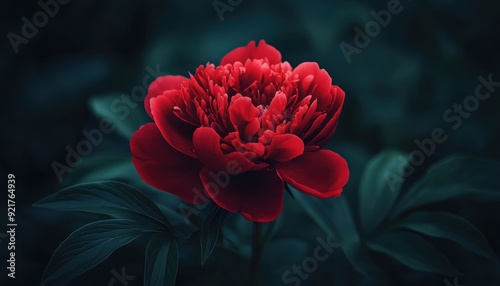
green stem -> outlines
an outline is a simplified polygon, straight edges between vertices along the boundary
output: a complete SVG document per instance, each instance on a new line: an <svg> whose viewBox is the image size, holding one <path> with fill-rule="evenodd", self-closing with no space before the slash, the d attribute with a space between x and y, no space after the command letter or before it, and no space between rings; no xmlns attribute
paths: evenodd
<svg viewBox="0 0 500 286"><path fill-rule="evenodd" d="M258 272L261 258L262 250L262 244L261 237L262 227L261 223L253 222L252 246L252 254L250 264L250 278L249 276L250 285L256 285Z"/></svg>

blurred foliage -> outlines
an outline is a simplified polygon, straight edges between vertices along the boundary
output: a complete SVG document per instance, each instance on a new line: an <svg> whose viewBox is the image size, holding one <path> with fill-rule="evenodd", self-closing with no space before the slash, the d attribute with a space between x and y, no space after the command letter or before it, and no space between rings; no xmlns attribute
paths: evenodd
<svg viewBox="0 0 500 286"><path fill-rule="evenodd" d="M396 285L442 285L457 270L463 274L458 280L464 285L494 285L499 283L498 264L490 262L500 251L498 204L498 172L496 160L500 160L500 127L498 90L454 130L443 118L443 113L474 93L480 75L500 80L497 28L500 24L500 3L488 1L402 1L403 12L392 16L391 23L348 63L339 47L340 42L353 43L353 26L364 27L372 18L369 11L385 9L388 1L245 1L224 14L222 23L211 1L115 1L70 1L15 54L6 35L0 47L0 80L4 91L1 120L4 132L1 157L3 174L14 173L18 179L18 272L22 274L15 281L23 285L38 285L54 250L68 235L82 225L104 218L102 214L62 214L31 207L34 202L78 182L113 179L128 183L139 189L158 206L176 228L189 233L202 226L207 210L192 218L193 225L186 225L181 217L175 218L178 198L150 189L139 179L130 161L128 138L139 125L149 120L139 101L124 121L111 108L112 101L141 85L149 67L158 67L162 73L186 75L208 61L217 63L225 53L252 40L264 39L281 51L283 58L294 66L305 61L317 61L346 92L346 101L337 132L328 147L345 157L350 165L351 179L340 199L321 202L324 215L312 214L310 208L304 209L298 191L294 200L287 196L284 215L269 229L270 238L265 247L261 275L262 285L282 285L281 274L312 254L318 239L332 233L341 245L302 285L369 285L382 281ZM246 274L251 242L251 224L237 216L226 216L221 236L211 256L200 266L201 246L189 240L179 246L178 285L214 285L222 276L229 285L236 285ZM384 195L383 169L397 167L401 162L392 157L418 150L415 140L431 138L434 128L442 128L448 137L412 174L396 185L399 191L395 196ZM118 250L97 267L73 280L72 285L106 285L113 277L112 270L126 268L131 275L143 278L145 247L132 244ZM117 126L116 131L104 135L101 143L59 182L52 167L54 160L64 164L68 146L74 149L85 137L81 131L98 128L103 117L110 117ZM21 33L22 17L30 19L40 8L36 1L3 1L0 13L2 34ZM169 247L153 239L149 248L162 252ZM154 273L154 261L147 269L146 273Z"/></svg>

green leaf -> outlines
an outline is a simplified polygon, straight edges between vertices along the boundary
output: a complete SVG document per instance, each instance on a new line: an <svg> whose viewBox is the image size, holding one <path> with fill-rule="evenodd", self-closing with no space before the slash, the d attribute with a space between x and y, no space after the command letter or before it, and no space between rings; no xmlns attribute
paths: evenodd
<svg viewBox="0 0 500 286"><path fill-rule="evenodd" d="M119 133L127 139L130 139L134 132L142 125L148 121L143 111L143 102L135 102L129 99L130 103L126 103L121 97L122 94L118 93L92 97L89 103L91 108L95 115L104 118L110 118Z"/></svg>
<svg viewBox="0 0 500 286"><path fill-rule="evenodd" d="M361 225L365 235L376 229L390 211L397 198L403 181L399 171L401 169L408 164L408 154L401 152L391 150L380 153L369 161L363 173L360 184L360 208L359 206Z"/></svg>
<svg viewBox="0 0 500 286"><path fill-rule="evenodd" d="M321 199L304 194L296 190L295 195L296 199L302 206L308 215L310 215L326 233L331 234L340 245L346 257L354 268L359 272L370 277L376 277L382 282L384 278L382 272L372 263L366 254L366 250L361 243L361 239L359 235L357 227L352 216L352 214L346 201L343 197L327 199Z"/></svg>
<svg viewBox="0 0 500 286"><path fill-rule="evenodd" d="M146 250L146 259L145 268L144 285L146 286L173 286L175 283L178 267L179 253L176 238L167 235L163 233L154 236L149 243Z"/></svg>
<svg viewBox="0 0 500 286"><path fill-rule="evenodd" d="M328 204L319 199L302 193L296 190L296 201L302 206L304 210L318 225L322 229L329 234L333 235L335 240L338 240L338 230L331 218L332 215L330 211L333 210L325 206ZM357 233L355 236L357 237Z"/></svg>
<svg viewBox="0 0 500 286"><path fill-rule="evenodd" d="M482 233L478 230L468 221L460 217L453 214L442 212L434 212L423 211L419 212L416 212L404 217L397 227L404 228L433 237L448 239L455 242L471 252L478 254L495 261L497 260L492 249Z"/></svg>
<svg viewBox="0 0 500 286"><path fill-rule="evenodd" d="M121 153L117 152L105 152L97 152L82 161L78 168L68 175L67 179L70 184L75 184L85 182L103 181L110 180L117 180L125 182L135 181L140 182L142 181L136 171L130 158L130 152L125 152Z"/></svg>
<svg viewBox="0 0 500 286"><path fill-rule="evenodd" d="M130 158L130 154L101 154L99 153L88 158L82 162L78 169L74 171L68 179L77 183L107 180L117 180L132 185L137 188L151 201L156 202L162 202L158 206L162 212L179 233L190 233L198 229L194 220L190 224L186 223L185 218L179 209L179 205L184 202L175 196L165 192L159 191L148 185L140 178Z"/></svg>
<svg viewBox="0 0 500 286"><path fill-rule="evenodd" d="M100 182L84 183L75 185L64 189L35 203L34 206L46 208L61 211L79 211L97 213L109 215L116 218L132 218L136 219L145 218L151 221L164 226L172 232L174 229L155 203L134 187L123 183L111 181L102 181Z"/></svg>
<svg viewBox="0 0 500 286"><path fill-rule="evenodd" d="M295 198L291 190L289 185L287 184L285 184L285 191L287 191L287 192L294 201L295 199Z"/></svg>
<svg viewBox="0 0 500 286"><path fill-rule="evenodd" d="M486 199L490 201L500 201L500 180L498 180L500 173L500 163L495 161L468 157L454 156L434 165L430 168L423 178L410 188L397 204L395 211L390 215L394 217L405 211L429 204L464 196L470 196L477 199Z"/></svg>
<svg viewBox="0 0 500 286"><path fill-rule="evenodd" d="M265 243L268 241L272 240L283 228L285 224L286 217L285 213L282 213L277 219L267 223L262 223L262 234L263 232L262 238L262 242Z"/></svg>
<svg viewBox="0 0 500 286"><path fill-rule="evenodd" d="M395 231L383 234L367 242L368 246L375 251L383 253L391 257L401 263L415 270L440 274L448 276L454 276L460 274L446 257L423 238L415 234L403 231Z"/></svg>
<svg viewBox="0 0 500 286"><path fill-rule="evenodd" d="M66 285L75 277L87 271L106 259L111 254L120 247L127 244L141 236L154 232L160 232L162 229L149 229L142 226L133 221L124 219L111 219L91 223L84 226L75 231L66 238L55 251L44 273L41 285Z"/></svg>
<svg viewBox="0 0 500 286"><path fill-rule="evenodd" d="M212 203L209 208L209 212L202 225L201 230L201 264L203 265L212 253L217 241L221 228L222 224L227 212L214 203Z"/></svg>

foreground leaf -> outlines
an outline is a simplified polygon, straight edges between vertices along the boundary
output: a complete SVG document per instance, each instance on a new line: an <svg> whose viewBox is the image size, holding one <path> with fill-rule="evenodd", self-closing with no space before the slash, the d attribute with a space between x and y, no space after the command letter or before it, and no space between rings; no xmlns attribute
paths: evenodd
<svg viewBox="0 0 500 286"><path fill-rule="evenodd" d="M448 276L454 276L459 274L459 273L445 256L424 239L417 235L409 232L398 231L394 231L379 236L367 242L369 247L375 251L383 253L389 256L410 268L420 271L435 273Z"/></svg>
<svg viewBox="0 0 500 286"><path fill-rule="evenodd" d="M209 208L209 212L201 228L201 264L203 265L209 257L213 251L213 250L216 245L221 228L222 224L227 212L214 203L212 203Z"/></svg>
<svg viewBox="0 0 500 286"><path fill-rule="evenodd" d="M177 242L176 238L170 237L163 233L154 236L149 243L146 250L146 257L144 283L145 286L173 286L175 283L177 273L179 256Z"/></svg>
<svg viewBox="0 0 500 286"><path fill-rule="evenodd" d="M160 232L162 229L148 229L139 225L134 221L123 219L111 219L91 223L84 226L75 231L64 240L54 253L44 273L41 285L66 285L75 277L87 271L106 259L111 254L120 247L127 244L141 236L155 232Z"/></svg>
<svg viewBox="0 0 500 286"><path fill-rule="evenodd" d="M103 181L99 182L85 183L75 185L64 189L35 203L34 206L46 208L61 211L79 211L97 213L109 215L116 218L122 218L143 217L164 226L171 231L174 230L157 205L137 189L129 185L123 183L111 181Z"/></svg>
<svg viewBox="0 0 500 286"><path fill-rule="evenodd" d="M405 217L398 225L398 227L411 230L433 237L448 239L455 242L470 251L490 259L496 261L493 250L481 232L474 227L470 222L460 217L453 214L442 212L426 212L422 211L411 214Z"/></svg>
<svg viewBox="0 0 500 286"><path fill-rule="evenodd" d="M195 218L193 218L192 223L186 223L186 219L179 210L179 206L182 204L182 200L166 192L159 191L148 185L140 178L130 158L130 154L125 152L122 154L96 154L88 158L81 163L77 171L71 173L71 175L68 179L76 184L86 182L104 181L115 180L131 185L136 188L151 201L156 202L162 202L157 205L163 214L179 233L191 233L198 229Z"/></svg>

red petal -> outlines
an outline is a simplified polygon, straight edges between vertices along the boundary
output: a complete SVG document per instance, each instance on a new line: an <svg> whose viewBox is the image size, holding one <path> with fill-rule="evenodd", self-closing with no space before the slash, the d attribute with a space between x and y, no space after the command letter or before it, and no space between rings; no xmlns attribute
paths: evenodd
<svg viewBox="0 0 500 286"><path fill-rule="evenodd" d="M272 46L267 44L264 40L261 40L257 46L255 45L255 41L250 41L247 46L243 47L239 47L233 50L224 56L221 61L221 65L232 64L238 61L244 64L247 59L253 60L254 59L267 59L270 64L277 64L281 62L281 54L277 49Z"/></svg>
<svg viewBox="0 0 500 286"><path fill-rule="evenodd" d="M205 127L200 127L194 132L193 139L194 150L195 150L197 157L202 164L212 170L219 171L228 171L234 175L236 173L231 170L238 170L238 174L251 170L259 170L267 167L268 165L263 163L259 164L254 163L248 160L242 152L233 152L226 155L222 153L220 142L220 137L213 128Z"/></svg>
<svg viewBox="0 0 500 286"><path fill-rule="evenodd" d="M199 172L202 168L201 163L197 160L187 156L171 147L165 140L157 127L154 123L148 123L135 132L131 139L130 145L133 163L138 173L143 180L150 185L160 190L168 192L175 195L188 203L202 203L208 200L208 196L204 190L204 187L199 177Z"/></svg>
<svg viewBox="0 0 500 286"><path fill-rule="evenodd" d="M281 135L275 135L269 147L267 156L271 159L280 162L286 162L291 160L298 156L302 155L304 151L304 143L300 138L295 135L291 134L283 134Z"/></svg>
<svg viewBox="0 0 500 286"><path fill-rule="evenodd" d="M193 134L193 144L195 152L198 158L203 165L208 167L213 170L221 171L226 169L224 158L221 148L220 137L214 129L207 127L199 127Z"/></svg>
<svg viewBox="0 0 500 286"><path fill-rule="evenodd" d="M282 115L286 108L287 102L287 98L286 94L281 91L277 91L275 95L272 99L270 105L269 103L269 107L267 115Z"/></svg>
<svg viewBox="0 0 500 286"><path fill-rule="evenodd" d="M321 198L338 197L341 193L343 188L347 182L349 177L349 172L347 162L341 156L334 152L329 150L319 150L315 152L307 152L291 161L284 163L278 163L274 164L278 172L283 179L292 186L302 192Z"/></svg>
<svg viewBox="0 0 500 286"><path fill-rule="evenodd" d="M188 78L181 76L176 76L168 75L166 76L161 76L155 79L150 85L148 89L148 93L144 102L145 110L152 119L153 117L151 113L150 101L151 99L163 94L165 91L173 89L181 89L181 83Z"/></svg>
<svg viewBox="0 0 500 286"><path fill-rule="evenodd" d="M283 206L284 185L282 180L276 173L276 171L264 170L253 172L247 172L237 176L223 176L223 174L218 174L205 167L200 173L200 177L205 186L207 192L215 203L221 207L231 212L240 212L247 220L258 222L267 222L275 220L281 213Z"/></svg>
<svg viewBox="0 0 500 286"><path fill-rule="evenodd" d="M333 114L333 115L326 125L323 128L314 138L309 141L308 145L312 145L323 146L328 143L328 142L332 137L335 132L340 114L342 109L345 97L345 93L340 87L336 86L331 86L331 95L334 101L334 105L330 109L329 114Z"/></svg>
<svg viewBox="0 0 500 286"><path fill-rule="evenodd" d="M248 97L238 97L240 98L233 99L228 110L230 120L234 128L238 131L240 138L244 141L248 141L260 130L260 126L258 118L259 111L252 103L252 99Z"/></svg>
<svg viewBox="0 0 500 286"><path fill-rule="evenodd" d="M328 73L324 69L320 69L317 63L313 62L304 62L299 65L293 70L293 74L298 75L299 79L298 87L300 96L303 98L309 95L313 95L312 100L318 99L318 110L322 110L329 106L332 101L330 94L330 89L332 85L332 80Z"/></svg>
<svg viewBox="0 0 500 286"><path fill-rule="evenodd" d="M193 151L193 146L192 139L193 133L196 127L180 119L174 112L175 103L173 96L174 91L170 91L161 96L151 99L151 111L154 120L166 141L173 147L179 151L191 157L196 157Z"/></svg>

